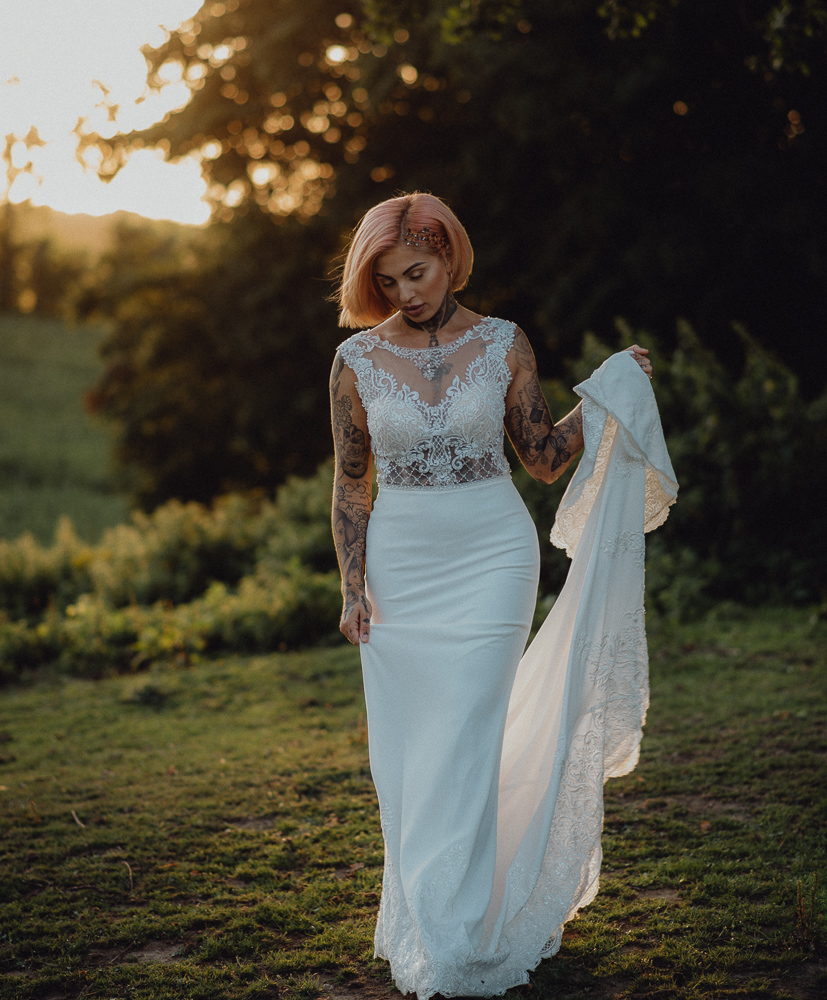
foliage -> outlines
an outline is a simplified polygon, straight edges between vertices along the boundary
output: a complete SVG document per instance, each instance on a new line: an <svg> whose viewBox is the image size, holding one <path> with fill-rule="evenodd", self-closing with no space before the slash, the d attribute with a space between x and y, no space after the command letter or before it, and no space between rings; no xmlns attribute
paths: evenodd
<svg viewBox="0 0 827 1000"><path fill-rule="evenodd" d="M743 35L756 54L747 58L747 66L754 71L781 70L808 76L823 57L827 38L827 7L822 0L749 0L740 5ZM407 0L364 0L363 5L373 33L391 32L393 25L434 12L444 38L450 41L466 40L478 35L500 38L504 25L514 24L525 17L531 5L522 0L437 0L413 5ZM597 16L606 22L605 33L611 39L639 39L648 28L658 22L676 18L692 0L600 0L596 7Z"/></svg>
<svg viewBox="0 0 827 1000"><path fill-rule="evenodd" d="M332 311L316 278L331 245L290 219L277 231L260 215L256 225L228 233L198 234L189 241L154 235L152 227L119 226L116 249L105 257L77 307L80 317L107 319L111 328L101 347L106 371L87 396L88 409L109 419L115 435L117 459L129 471L132 495L147 510L170 497L207 501L230 490L257 487L270 490L292 473L310 474L331 449L327 420L327 381L332 354L339 340ZM313 289L313 295L295 295L298 289Z"/></svg>
<svg viewBox="0 0 827 1000"><path fill-rule="evenodd" d="M84 412L81 396L102 370L97 353L102 330L88 326L73 327L53 319L0 312L0 538L15 537L28 529L41 544L51 541L59 516L68 514L81 537L95 542L105 527L119 523L127 516L128 504L119 491L109 460L110 438L106 428L92 422Z"/></svg>
<svg viewBox="0 0 827 1000"><path fill-rule="evenodd" d="M175 606L160 601L150 607L137 605L116 609L99 597L83 594L62 616L51 610L38 625L28 627L24 621L0 624L0 681L11 681L46 664L54 664L60 672L75 676L96 677L139 670L152 663L170 661L185 666L205 654L224 652L261 652L322 644L336 634L335 624L341 603L338 573L316 574L295 562L276 578L243 578L234 594L223 583L213 583L201 597Z"/></svg>
<svg viewBox="0 0 827 1000"><path fill-rule="evenodd" d="M275 501L233 495L218 500L210 507L171 501L150 514L134 513L131 522L106 531L98 546L80 542L67 520L59 527L53 547L41 548L29 534L0 546L0 679L11 680L51 662L64 672L89 676L138 669L162 659L187 663L201 654L223 650L262 651L322 643L334 635L342 598L330 532L329 504L332 469L326 462L312 480L291 479L281 487Z"/></svg>
<svg viewBox="0 0 827 1000"><path fill-rule="evenodd" d="M202 501L234 487L274 486L292 472L308 473L327 450L326 371L337 339L334 309L323 301L347 234L368 206L403 189L430 189L446 198L466 223L477 252L474 277L463 301L471 308L516 319L538 344L542 372L553 375L587 329L607 330L617 314L671 342L674 316L685 316L733 373L741 352L730 321L740 320L765 347L784 329L791 364L808 399L822 392L827 342L813 335L827 307L827 230L816 221L825 214L825 144L817 124L827 81L824 61L803 56L799 36L817 49L821 37L810 14L770 18L774 5L671 4L611 4L612 11L654 12L639 36L618 30L610 40L595 0L471 2L373 0L366 8L333 0L242 0L223 5L207 4L149 57L154 80L165 62L178 62L194 93L188 105L144 132L103 141L107 170L134 144L159 144L172 159L200 149L217 222L196 270L169 259L162 273L149 274L128 252L100 278L97 304L114 323L95 405L118 427L120 460L137 471L136 493L147 508L171 496ZM110 274L139 273L121 299L107 294ZM788 45L778 68L771 51ZM762 41L765 20L777 41ZM804 59L809 75L791 68Z"/></svg>
<svg viewBox="0 0 827 1000"><path fill-rule="evenodd" d="M373 960L372 935L381 884L382 838L370 775L357 651L345 645L335 650L213 660L188 668L97 681L62 679L9 690L0 703L0 903L0 997L27 1000L54 994L237 1000L392 994L385 964ZM598 898L567 926L559 954L532 973L532 995L570 1000L589 995L783 1000L824 993L823 941L814 930L825 920L825 660L824 626L804 611L778 611L674 627L662 623L650 633L652 701L637 770L607 784L603 867Z"/></svg>
<svg viewBox="0 0 827 1000"><path fill-rule="evenodd" d="M750 40L754 53L746 58L746 64L751 70L764 73L781 71L808 76L823 58L827 40L827 7L822 0L753 0L740 6L744 36ZM639 38L647 28L661 20L675 17L680 7L685 7L689 0L605 0L598 8L598 14L607 21L606 32L610 38Z"/></svg>
<svg viewBox="0 0 827 1000"><path fill-rule="evenodd" d="M389 44L393 41L394 31L400 25L408 25L428 18L446 41L453 43L471 41L480 36L500 41L509 28L513 29L525 5L523 0L465 0L458 3L453 0L442 0L439 4L422 0L414 4L397 0L363 0L362 5L366 18L366 29L370 36Z"/></svg>
<svg viewBox="0 0 827 1000"><path fill-rule="evenodd" d="M670 454L681 487L678 501L665 526L648 539L647 592L653 605L678 619L693 615L719 601L825 602L823 567L827 558L827 526L821 509L827 489L827 393L809 403L801 397L797 380L785 363L756 343L742 327L736 328L743 347L743 369L733 377L684 320L677 328L677 347L671 356L655 350L655 389ZM581 381L612 351L610 347L589 335L581 358L570 366L572 380ZM635 342L656 345L649 333L618 323L619 348Z"/></svg>
<svg viewBox="0 0 827 1000"><path fill-rule="evenodd" d="M4 614L15 620L23 618L39 618L51 607L63 608L78 596L91 589L91 579L88 569L91 549L77 537L69 519L64 517L58 524L53 545L47 548L39 546L31 533L26 533L13 541L0 540L0 608Z"/></svg>
<svg viewBox="0 0 827 1000"><path fill-rule="evenodd" d="M825 148L807 123L826 82L819 66L807 79L791 75L760 77L745 65L756 49L738 10L687 3L667 7L641 37L607 43L591 0L552 5L537 2L468 4L423 0L414 8L388 0L367 7L384 40L371 46L355 8L342 21L338 6L317 0L297 19L280 0L253 0L216 18L207 6L152 56L154 67L177 60L196 81L191 104L139 138L168 144L171 157L203 147L219 219L258 203L277 219L289 210L307 214L314 228L348 230L368 204L398 188L428 187L443 194L469 224L477 250L477 298L542 331L552 345L572 342L584 327L603 325L618 313L661 329L684 314L707 334L727 334L730 319L738 318L766 342L787 316L761 285L794 292L800 310L823 302L805 274L823 274L826 247L808 221L824 194L817 180ZM469 24L460 44L445 44L439 26L464 15ZM293 176L305 167L334 173L311 177L306 191L293 185ZM326 51L336 43L349 53L345 63L330 62ZM775 31L783 36L787 20L774 18ZM203 53L226 42L219 56ZM325 212L316 216L321 191ZM754 15L770 14L766 2Z"/></svg>

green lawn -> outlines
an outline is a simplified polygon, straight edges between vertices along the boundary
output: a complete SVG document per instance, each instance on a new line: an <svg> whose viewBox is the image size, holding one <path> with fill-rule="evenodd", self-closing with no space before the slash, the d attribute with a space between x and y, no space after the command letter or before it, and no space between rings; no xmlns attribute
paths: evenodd
<svg viewBox="0 0 827 1000"><path fill-rule="evenodd" d="M2 693L0 721L0 997L21 1000L92 997L160 1000L393 996L385 965L372 960L371 940L381 878L381 837L369 770L357 652L345 647L319 651L208 661L189 669L156 668L152 673L94 681L49 677ZM652 702L638 769L607 786L602 887L596 901L568 926L559 956L541 965L530 987L513 995L561 1000L580 998L817 998L826 996L825 903L827 840L826 623L811 611L766 611L688 626L652 625Z"/></svg>
<svg viewBox="0 0 827 1000"><path fill-rule="evenodd" d="M109 437L105 428L92 422L83 411L82 395L94 382L101 366L96 351L100 331L91 327L70 327L58 321L0 313L0 537L12 538L30 530L43 544L51 541L58 518L68 514L82 538L95 542L104 528L125 520L129 509L125 499L114 491L109 463Z"/></svg>

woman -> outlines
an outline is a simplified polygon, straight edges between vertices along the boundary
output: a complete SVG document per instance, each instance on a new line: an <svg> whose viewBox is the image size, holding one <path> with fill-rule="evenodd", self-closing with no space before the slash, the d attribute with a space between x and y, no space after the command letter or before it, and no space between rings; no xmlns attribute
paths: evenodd
<svg viewBox="0 0 827 1000"><path fill-rule="evenodd" d="M331 376L331 401L336 455L333 524L343 583L342 633L361 648L368 716L371 767L378 794L386 852L382 899L376 934L376 954L389 959L399 989L426 998L435 994L492 996L524 981L543 955L556 951L563 916L546 915L538 890L543 860L524 862L525 854L542 854L553 812L534 803L503 817L503 786L498 790L509 699L534 612L540 561L535 528L512 482L502 448L504 426L522 462L534 478L553 483L583 447L581 404L555 425L542 395L533 353L524 333L511 323L478 315L459 305L453 296L468 280L474 256L465 230L444 203L429 194L413 194L385 201L367 213L357 229L347 255L339 296L341 325L374 327L351 337L338 350ZM628 350L642 370L652 376L647 350L636 345ZM565 914L588 899L588 886L562 905ZM376 460L379 495L371 507L371 455ZM513 782L506 801L518 803L521 793ZM550 816L545 828L535 819L544 809Z"/></svg>

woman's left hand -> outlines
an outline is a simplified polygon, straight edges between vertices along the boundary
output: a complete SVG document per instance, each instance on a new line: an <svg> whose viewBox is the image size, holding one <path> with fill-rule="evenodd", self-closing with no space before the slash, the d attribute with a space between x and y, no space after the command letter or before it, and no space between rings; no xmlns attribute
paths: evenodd
<svg viewBox="0 0 827 1000"><path fill-rule="evenodd" d="M633 358L647 376L651 379L653 371L652 364L648 357L649 350L640 346L635 344L626 350L632 354Z"/></svg>

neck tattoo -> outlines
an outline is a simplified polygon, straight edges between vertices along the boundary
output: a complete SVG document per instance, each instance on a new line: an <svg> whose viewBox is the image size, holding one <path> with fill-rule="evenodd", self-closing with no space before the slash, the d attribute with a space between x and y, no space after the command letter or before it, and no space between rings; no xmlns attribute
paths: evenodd
<svg viewBox="0 0 827 1000"><path fill-rule="evenodd" d="M428 347L435 347L440 346L437 337L437 332L445 326L453 316L459 307L449 287L441 306L429 319L419 323L410 319L402 312L403 321L409 326L414 329L422 330L430 334Z"/></svg>

